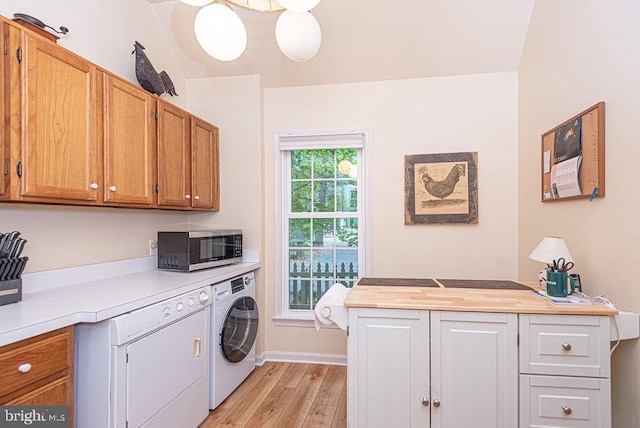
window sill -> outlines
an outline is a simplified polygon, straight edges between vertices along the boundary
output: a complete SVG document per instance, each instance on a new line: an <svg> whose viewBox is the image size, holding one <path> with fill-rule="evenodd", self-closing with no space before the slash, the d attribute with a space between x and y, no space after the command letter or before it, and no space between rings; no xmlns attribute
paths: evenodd
<svg viewBox="0 0 640 428"><path fill-rule="evenodd" d="M294 327L311 328L315 328L315 323L313 318L309 317L303 317L281 316L273 316L272 319L275 325L279 327ZM322 328L337 329L339 328L333 324L331 325L322 325Z"/></svg>

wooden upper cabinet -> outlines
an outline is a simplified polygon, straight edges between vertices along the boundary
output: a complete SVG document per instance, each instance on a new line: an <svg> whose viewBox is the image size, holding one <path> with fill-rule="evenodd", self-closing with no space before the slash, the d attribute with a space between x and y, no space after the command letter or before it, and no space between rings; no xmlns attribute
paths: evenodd
<svg viewBox="0 0 640 428"><path fill-rule="evenodd" d="M90 201L97 200L98 171L97 166L98 141L96 129L97 121L95 103L96 67L87 61L56 45L22 31L22 45L17 55L22 57L22 76L21 89L23 100L22 121L22 180L21 195L27 197L50 198Z"/></svg>
<svg viewBox="0 0 640 428"><path fill-rule="evenodd" d="M158 206L181 207L191 207L191 200L190 163L191 159L190 148L190 116L187 112L169 103L158 100L158 198Z"/></svg>
<svg viewBox="0 0 640 428"><path fill-rule="evenodd" d="M0 136L0 196L4 195L8 192L7 183L8 185L9 163L10 165L8 136L5 130L6 105L5 90L5 56L0 52ZM4 22L0 21L0 46L5 46L5 41L8 39L5 35L5 26Z"/></svg>
<svg viewBox="0 0 640 428"><path fill-rule="evenodd" d="M105 73L104 80L104 184L103 192L105 204L124 204L151 205L153 201L155 183L154 176L154 166L156 135L156 97L120 79Z"/></svg>
<svg viewBox="0 0 640 428"><path fill-rule="evenodd" d="M192 206L200 209L219 210L219 149L218 128L193 116L192 118L191 144L192 150L192 168L191 172L193 197Z"/></svg>

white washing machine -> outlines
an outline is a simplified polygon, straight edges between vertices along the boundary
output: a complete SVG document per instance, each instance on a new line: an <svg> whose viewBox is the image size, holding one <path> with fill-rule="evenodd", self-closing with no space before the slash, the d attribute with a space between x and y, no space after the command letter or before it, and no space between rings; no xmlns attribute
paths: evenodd
<svg viewBox="0 0 640 428"><path fill-rule="evenodd" d="M253 272L212 286L213 301L211 318L212 326L210 384L210 409L214 409L228 397L248 376L255 369L255 341L258 330L258 324L259 320L257 303L255 299L255 277Z"/></svg>

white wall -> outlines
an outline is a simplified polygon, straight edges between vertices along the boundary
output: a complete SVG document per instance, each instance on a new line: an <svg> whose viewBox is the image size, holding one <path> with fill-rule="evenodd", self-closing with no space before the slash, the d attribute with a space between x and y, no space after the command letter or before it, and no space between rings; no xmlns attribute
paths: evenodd
<svg viewBox="0 0 640 428"><path fill-rule="evenodd" d="M143 210L15 204L1 203L0 208L0 232L19 230L28 242L23 254L31 257L26 269L30 272L138 257L149 256L148 239L155 239L157 231L174 224L187 223L188 217L186 213ZM184 76L167 40L162 31L147 0L49 0L45 1L27 0L3 0L0 4L0 13L9 19L16 13L25 13L33 16L56 28L63 25L70 29L69 36L59 40L59 44L88 59L100 66L136 84L134 69L133 42L138 39L147 49L148 55L158 70L167 70L175 84L180 97L169 100L178 104L186 105L186 85Z"/></svg>
<svg viewBox="0 0 640 428"><path fill-rule="evenodd" d="M593 295L604 293L617 303L634 310L640 310L640 288L637 284L640 273L640 230L637 226L637 214L640 207L637 185L640 180L638 161L640 157L638 107L640 96L640 57L637 53L640 36L640 3L630 0L599 1L595 0L537 0L535 6L519 72L519 263L521 280L531 280L542 266L529 260L528 255L544 235L556 235L564 237L575 260L575 271L580 273L586 293ZM606 196L593 201L583 200L540 203L540 140L542 134L600 101L606 102ZM614 428L637 426L640 416L640 346L637 339L623 343L613 354L612 396Z"/></svg>
<svg viewBox="0 0 640 428"><path fill-rule="evenodd" d="M265 90L264 178L265 182L265 239L264 268L266 297L267 351L346 354L346 337L343 331L285 327L276 327L271 320L274 304L274 224L274 132L290 130L313 130L363 127L372 129L372 216L373 276L515 279L517 272L517 80L515 72L494 74L352 84L270 89ZM479 224L404 226L404 155L478 151Z"/></svg>

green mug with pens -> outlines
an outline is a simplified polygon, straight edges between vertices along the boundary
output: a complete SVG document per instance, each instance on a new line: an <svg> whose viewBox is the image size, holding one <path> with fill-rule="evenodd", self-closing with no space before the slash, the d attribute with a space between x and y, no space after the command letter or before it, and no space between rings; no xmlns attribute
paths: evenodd
<svg viewBox="0 0 640 428"><path fill-rule="evenodd" d="M548 270L547 273L546 289L549 296L558 297L565 297L571 295L575 292L576 284L576 278L569 276L565 271L558 271Z"/></svg>

